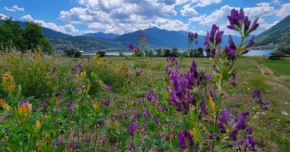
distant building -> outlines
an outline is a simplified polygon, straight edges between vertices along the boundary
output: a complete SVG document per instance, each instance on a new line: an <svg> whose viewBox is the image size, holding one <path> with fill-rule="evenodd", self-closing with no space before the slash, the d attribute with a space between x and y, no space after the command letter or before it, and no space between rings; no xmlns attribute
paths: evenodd
<svg viewBox="0 0 290 152"><path fill-rule="evenodd" d="M283 57L286 57L287 55L288 54L283 53L280 48L277 48L273 50L272 53L270 53L269 59L274 60L280 60L282 56Z"/></svg>

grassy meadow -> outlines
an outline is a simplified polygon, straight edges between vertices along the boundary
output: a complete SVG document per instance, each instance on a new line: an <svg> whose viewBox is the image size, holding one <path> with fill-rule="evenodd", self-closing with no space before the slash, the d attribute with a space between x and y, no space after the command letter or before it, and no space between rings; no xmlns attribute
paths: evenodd
<svg viewBox="0 0 290 152"><path fill-rule="evenodd" d="M17 106L17 102L25 99L33 104L33 114L26 123L36 124L30 126L23 123L23 127L16 129L15 127L9 128L15 123L8 120L12 117L7 113L3 113L0 117L1 135L1 142L21 149L22 144L18 145L18 141L27 136L27 139L34 140L37 144L23 148L23 151L27 151L31 148L34 147L40 151L51 150L55 143L59 144L55 150L62 151L66 149L75 150L81 145L87 145L87 150L104 151L120 149L123 145L122 140L128 140L123 138L130 138L118 131L118 125L124 122L124 127L129 125L125 117L120 118L121 114L127 114L129 118L134 117L135 113L143 109L133 104L139 100L144 100L146 95L152 90L155 92L166 86L165 79L166 58L162 57L145 57L144 59L131 57L117 57L111 56L100 58L94 57L77 59L65 58L37 53L23 54L16 53L8 55L1 55L1 71L6 71L2 75L0 97L6 100L6 103L10 105L10 109ZM290 147L290 119L288 114L290 114L290 74L287 69L289 64L288 60L273 61L269 60L265 60L261 57L241 57L234 66L238 69L237 78L237 87L233 88L229 82L225 82L223 98L226 106L231 112L235 113L240 109L253 109L249 113L258 112L249 105L247 100L251 99L251 94L252 90L257 89L261 91L263 99L269 101L270 105L269 109L260 111L253 118L254 123L253 127L255 138L258 141L257 150L270 152L277 151L289 151ZM179 62L182 72L186 72L191 66L193 60L195 60L199 69L203 69L208 74L211 70L212 59L208 58L184 58L182 62ZM104 98L111 101L111 105L99 111L100 115L88 109L97 110ZM6 82L15 86L21 85L21 95L11 89L5 89ZM128 79L124 74L129 73L134 73L143 70L139 77ZM81 142L93 140L92 139L96 141L95 145L103 145L95 150L92 143ZM10 138L6 135L8 130L14 130L14 137ZM47 131L39 132L37 131L37 123L40 119L41 129ZM112 86L112 91L103 91L104 85ZM33 134L23 134L23 129L26 125L26 131L32 130ZM97 136L98 131L93 131L87 134L90 129L95 127L102 134ZM119 122L110 119L117 116L121 119ZM77 103L85 109L78 111ZM7 151L6 147L1 146L0 151ZM165 98L159 97L165 103L169 102ZM79 120L71 121L79 117L84 117ZM65 147L58 146L66 142ZM48 102L48 108L43 104ZM126 128L119 129L128 132ZM5 108L0 108L2 113ZM76 67L79 63L82 67ZM101 125L100 121L106 121ZM72 71L77 73L71 75ZM131 84L127 87L129 80ZM80 94L77 89L81 89ZM82 124L80 129L78 124ZM128 148L127 144L123 148ZM92 124L95 120L99 121ZM135 138L130 139L134 142ZM16 117L18 121L21 118ZM41 117L45 114L45 118ZM158 136L155 138L162 138Z"/></svg>
<svg viewBox="0 0 290 152"><path fill-rule="evenodd" d="M255 128L255 134L258 138L258 151L290 151L290 118L288 114L290 114L290 93L289 95L290 87L290 64L289 60L267 60L263 57L241 57L238 61L235 66L238 70L237 77L238 88L232 90L229 83L226 85L229 93L225 98L229 109L234 111L237 108L239 108L250 99L252 90L257 89L261 90L264 99L269 101L271 105L268 111L262 112L254 119L258 122ZM150 89L158 87L164 78L164 70L167 63L165 58L159 57L140 59L135 59L131 57L128 58L124 57L105 57L104 60L109 63L115 63L119 64L122 63L126 64L131 68L144 69L144 78L140 80L143 85L131 93L133 99L144 96ZM192 60L196 61L199 68L203 68L206 72L210 72L210 68L212 61L208 58L185 58L181 65L185 72L191 65ZM273 70L268 73L268 71L262 74L261 63L266 70Z"/></svg>

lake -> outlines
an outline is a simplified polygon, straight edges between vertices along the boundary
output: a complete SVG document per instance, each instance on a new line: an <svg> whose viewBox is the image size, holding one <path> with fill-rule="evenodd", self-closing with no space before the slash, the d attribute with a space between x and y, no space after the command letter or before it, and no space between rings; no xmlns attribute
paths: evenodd
<svg viewBox="0 0 290 152"><path fill-rule="evenodd" d="M271 50L252 50L250 51L246 54L243 56L269 56L269 54L273 51ZM119 52L106 52L106 55L111 56L119 56ZM84 56L92 56L96 54L91 52L90 52L86 52L81 54ZM122 53L126 56L132 56L133 53L131 52L124 52ZM185 52L181 50L181 51L178 52ZM155 54L156 54L156 52L152 52ZM205 55L206 55L205 51L204 54Z"/></svg>

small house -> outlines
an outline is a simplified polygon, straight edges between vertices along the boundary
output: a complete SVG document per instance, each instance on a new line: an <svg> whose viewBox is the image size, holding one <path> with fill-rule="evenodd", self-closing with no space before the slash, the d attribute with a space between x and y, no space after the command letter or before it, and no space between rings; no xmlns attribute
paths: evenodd
<svg viewBox="0 0 290 152"><path fill-rule="evenodd" d="M280 60L282 56L283 57L286 57L286 54L282 52L280 48L276 49L275 48L272 52L271 54L270 52L269 59L272 60Z"/></svg>

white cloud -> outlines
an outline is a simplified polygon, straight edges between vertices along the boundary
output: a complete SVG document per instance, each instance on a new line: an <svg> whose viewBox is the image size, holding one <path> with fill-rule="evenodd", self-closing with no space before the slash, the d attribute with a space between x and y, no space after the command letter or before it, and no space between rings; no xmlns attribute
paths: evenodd
<svg viewBox="0 0 290 152"><path fill-rule="evenodd" d="M172 20L161 18L160 18L156 20L155 23L156 26L162 29L164 29L172 31L185 31L189 30L189 24L186 24L178 20Z"/></svg>
<svg viewBox="0 0 290 152"><path fill-rule="evenodd" d="M68 24L79 24L84 23L88 26L90 30L101 31L105 31L105 33L112 33L121 34L125 32L132 32L137 30L141 30L147 28L154 27L153 22L161 18L166 18L177 15L177 13L174 8L177 4L179 0L78 0L79 4L83 7L75 7L69 10L65 10L61 11L58 18ZM169 22L173 24L177 22L175 22Z"/></svg>
<svg viewBox="0 0 290 152"><path fill-rule="evenodd" d="M15 5L11 8L9 8L5 6L4 9L11 12L21 11L24 12L24 8L23 7L21 8L16 5Z"/></svg>
<svg viewBox="0 0 290 152"><path fill-rule="evenodd" d="M280 17L284 17L283 18L289 15L290 15L290 3L285 3L287 4L283 4L281 7L281 9L276 11L276 15Z"/></svg>
<svg viewBox="0 0 290 152"><path fill-rule="evenodd" d="M259 27L267 30L268 29L277 24L279 21L275 21L271 24L268 23L263 19L262 18L258 20L259 26Z"/></svg>
<svg viewBox="0 0 290 152"><path fill-rule="evenodd" d="M221 3L221 0L192 0L193 2L197 2L196 6L200 7L204 7L212 4L217 4Z"/></svg>
<svg viewBox="0 0 290 152"><path fill-rule="evenodd" d="M228 24L227 16L229 16L232 9L239 9L241 8L232 7L228 5L226 5L217 10L216 10L209 15L204 14L196 17L190 18L189 20L190 24L192 22L198 22L199 25L204 26L209 26L209 27L213 24L217 24L220 28L222 30L226 33L224 34L235 34L235 32L234 31L229 29L226 27ZM244 8L245 15L248 16L252 20L258 17L263 17L272 15L275 11L274 7L271 7L269 3L259 3L258 2L257 7L248 8ZM265 22L265 19L263 24L262 21L263 23L263 20L259 22L262 23L262 24L257 31L262 31L262 29L267 29L274 25L277 22L270 24Z"/></svg>
<svg viewBox="0 0 290 152"><path fill-rule="evenodd" d="M15 4L12 8L16 10L24 12L24 8L23 7L21 8L16 5Z"/></svg>
<svg viewBox="0 0 290 152"><path fill-rule="evenodd" d="M278 0L273 0L273 3L277 5L280 5L280 1Z"/></svg>
<svg viewBox="0 0 290 152"><path fill-rule="evenodd" d="M257 7L245 8L244 9L245 14L248 16L253 19L253 18L262 17L269 16L273 14L274 14L275 10L275 8L271 6L270 7L270 3L257 3Z"/></svg>
<svg viewBox="0 0 290 152"><path fill-rule="evenodd" d="M5 6L4 9L11 12L15 12L17 10L11 9L9 9L9 8Z"/></svg>
<svg viewBox="0 0 290 152"><path fill-rule="evenodd" d="M9 17L3 14L0 14L0 19L4 19Z"/></svg>
<svg viewBox="0 0 290 152"><path fill-rule="evenodd" d="M23 20L31 21L38 24L39 24L43 27L47 28L60 32L68 34L81 34L82 32L77 29L72 25L71 24L67 24L63 26L59 26L54 23L50 22L46 22L42 20L39 20L33 19L31 15L29 14L27 15L25 15L20 18Z"/></svg>
<svg viewBox="0 0 290 152"><path fill-rule="evenodd" d="M196 10L192 7L191 8L190 4L186 4L185 6L184 4L182 11L181 9L181 14L184 16L193 16L198 14Z"/></svg>

